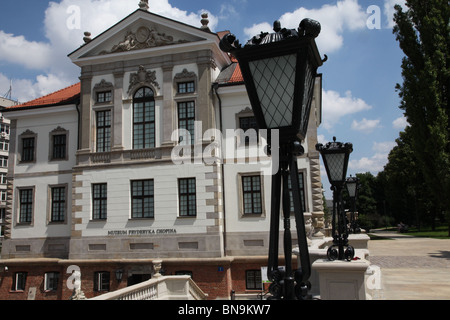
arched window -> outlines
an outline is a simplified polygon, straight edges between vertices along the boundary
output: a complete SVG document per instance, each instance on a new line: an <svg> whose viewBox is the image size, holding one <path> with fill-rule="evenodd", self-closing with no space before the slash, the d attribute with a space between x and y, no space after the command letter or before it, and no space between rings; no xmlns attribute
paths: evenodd
<svg viewBox="0 0 450 320"><path fill-rule="evenodd" d="M154 93L152 89L148 87L143 87L136 91L133 97L133 149L138 149L155 148L155 104Z"/></svg>

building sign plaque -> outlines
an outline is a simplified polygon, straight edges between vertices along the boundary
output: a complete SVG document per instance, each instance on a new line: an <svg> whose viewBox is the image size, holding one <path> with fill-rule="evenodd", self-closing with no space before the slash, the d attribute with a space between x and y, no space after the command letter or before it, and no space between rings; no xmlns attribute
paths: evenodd
<svg viewBox="0 0 450 320"><path fill-rule="evenodd" d="M118 230L112 230L108 231L108 236L137 236L156 235L171 234L175 234L177 233L176 229L173 229L169 228L167 229L140 229Z"/></svg>

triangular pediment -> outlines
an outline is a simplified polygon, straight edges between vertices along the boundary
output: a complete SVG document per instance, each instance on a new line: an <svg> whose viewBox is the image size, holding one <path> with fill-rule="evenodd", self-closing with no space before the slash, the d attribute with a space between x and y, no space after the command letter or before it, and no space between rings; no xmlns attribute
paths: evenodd
<svg viewBox="0 0 450 320"><path fill-rule="evenodd" d="M172 46L176 46L203 41L217 41L217 35L213 33L178 22L161 16L156 15L144 10L138 10L133 13L112 27L93 39L86 39L86 43L81 47L70 54L69 57L76 63L77 60L88 58L121 55L125 53L130 53Z"/></svg>

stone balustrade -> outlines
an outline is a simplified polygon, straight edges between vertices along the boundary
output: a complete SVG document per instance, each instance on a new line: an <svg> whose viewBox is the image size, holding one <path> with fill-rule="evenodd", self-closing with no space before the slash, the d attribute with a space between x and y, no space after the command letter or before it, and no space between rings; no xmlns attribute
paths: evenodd
<svg viewBox="0 0 450 320"><path fill-rule="evenodd" d="M185 275L181 276L163 276L159 275L147 281L131 286L90 299L91 300L206 300L207 296L195 283L190 276Z"/></svg>

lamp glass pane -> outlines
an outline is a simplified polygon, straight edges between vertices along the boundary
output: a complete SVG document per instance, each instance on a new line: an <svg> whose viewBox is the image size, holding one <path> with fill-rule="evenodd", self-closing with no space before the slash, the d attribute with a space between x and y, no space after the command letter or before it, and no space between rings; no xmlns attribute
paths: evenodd
<svg viewBox="0 0 450 320"><path fill-rule="evenodd" d="M312 67L310 63L306 63L305 70L304 93L301 112L302 112L301 117L301 123L300 128L302 133L306 133L307 128L308 124L309 115L311 104L315 79L314 74Z"/></svg>
<svg viewBox="0 0 450 320"><path fill-rule="evenodd" d="M347 181L346 187L347 185L347 190L349 194L350 197L355 197L356 193L356 183L348 183Z"/></svg>
<svg viewBox="0 0 450 320"><path fill-rule="evenodd" d="M342 181L345 179L344 174L344 169L345 153L328 153L330 154L325 154L323 155L325 159L329 172L329 178L330 182L337 181Z"/></svg>
<svg viewBox="0 0 450 320"><path fill-rule="evenodd" d="M264 117L266 122L267 128L278 128L292 125L293 103L295 84L297 54L288 55L252 61L249 64L250 70L252 74Z"/></svg>

